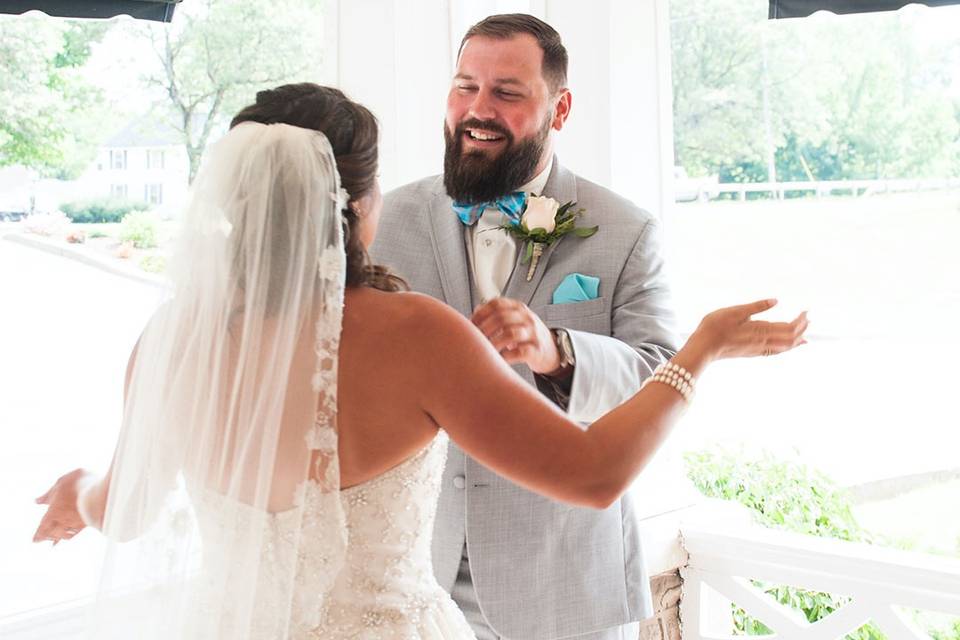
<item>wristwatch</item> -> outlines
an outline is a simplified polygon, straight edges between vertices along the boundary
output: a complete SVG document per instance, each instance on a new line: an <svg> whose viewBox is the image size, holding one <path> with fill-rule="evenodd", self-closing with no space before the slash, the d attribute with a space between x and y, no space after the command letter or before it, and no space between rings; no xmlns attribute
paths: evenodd
<svg viewBox="0 0 960 640"><path fill-rule="evenodd" d="M562 368L573 368L576 364L576 359L571 339L568 332L562 328L551 329L560 357L560 363Z"/></svg>

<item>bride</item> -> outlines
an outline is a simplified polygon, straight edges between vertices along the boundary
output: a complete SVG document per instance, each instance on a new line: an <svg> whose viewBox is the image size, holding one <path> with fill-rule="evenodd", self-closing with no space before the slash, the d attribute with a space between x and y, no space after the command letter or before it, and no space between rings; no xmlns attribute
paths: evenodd
<svg viewBox="0 0 960 640"><path fill-rule="evenodd" d="M367 261L365 249L375 236L381 200L377 179L377 123L371 112L334 89L315 86L292 102L280 91L265 91L233 120L231 131L210 149L193 189L177 252L170 265L171 296L149 322L131 356L127 372L123 423L112 465L103 478L80 469L63 476L38 502L49 505L34 539L65 541L88 525L101 529L110 541L90 628L95 638L297 639L316 638L473 638L461 613L432 577L430 540L448 436L487 467L536 492L575 505L604 508L628 488L689 401L696 376L716 358L777 354L804 342L805 316L785 324L751 319L776 304L770 300L718 310L706 316L683 348L635 396L584 431L518 377L476 328L452 309L428 297L402 291L404 281Z"/></svg>

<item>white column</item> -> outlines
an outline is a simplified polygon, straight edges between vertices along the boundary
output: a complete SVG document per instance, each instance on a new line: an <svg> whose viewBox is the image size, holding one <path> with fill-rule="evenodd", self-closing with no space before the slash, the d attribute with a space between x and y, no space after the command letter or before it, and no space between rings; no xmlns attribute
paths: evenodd
<svg viewBox="0 0 960 640"><path fill-rule="evenodd" d="M450 2L443 0L406 2L399 0L327 0L325 8L327 52L322 71L321 82L340 88L349 96L371 109L381 123L380 168L382 187L388 189L442 171L443 147L442 127L446 95L453 69L450 47Z"/></svg>
<svg viewBox="0 0 960 640"><path fill-rule="evenodd" d="M548 0L545 19L561 33L570 54L570 85L574 100L569 125L561 136L558 150L564 163L579 174L606 186L661 216L666 204L663 193L670 193L673 161L669 15L667 0L595 0L589 3Z"/></svg>

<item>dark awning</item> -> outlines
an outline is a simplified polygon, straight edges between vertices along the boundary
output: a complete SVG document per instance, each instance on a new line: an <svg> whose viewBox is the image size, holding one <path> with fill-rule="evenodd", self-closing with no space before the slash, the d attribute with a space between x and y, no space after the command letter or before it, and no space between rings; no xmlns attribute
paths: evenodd
<svg viewBox="0 0 960 640"><path fill-rule="evenodd" d="M875 12L880 11L895 11L909 4L923 4L933 7L960 4L960 0L769 0L769 18L773 19L782 18L805 17L810 15L817 11L824 10L839 14Z"/></svg>
<svg viewBox="0 0 960 640"><path fill-rule="evenodd" d="M32 10L39 10L51 16L86 18L111 18L118 15L129 15L134 18L167 22L172 19L175 7L182 0L39 0L35 1L19 0L3 0L0 4L0 13L19 14Z"/></svg>

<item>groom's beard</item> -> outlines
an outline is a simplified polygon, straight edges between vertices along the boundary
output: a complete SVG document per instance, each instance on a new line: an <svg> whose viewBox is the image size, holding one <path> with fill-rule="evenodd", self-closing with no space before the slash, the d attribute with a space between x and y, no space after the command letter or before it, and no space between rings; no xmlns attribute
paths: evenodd
<svg viewBox="0 0 960 640"><path fill-rule="evenodd" d="M533 173L543 154L551 124L550 118L546 118L543 127L535 136L516 142L512 134L499 124L472 119L461 122L452 134L444 123L445 148L444 169L444 183L448 194L455 202L474 203L488 202L515 191L533 177ZM483 150L472 150L465 154L463 140L467 128L479 128L504 135L506 146L498 155L491 157Z"/></svg>

